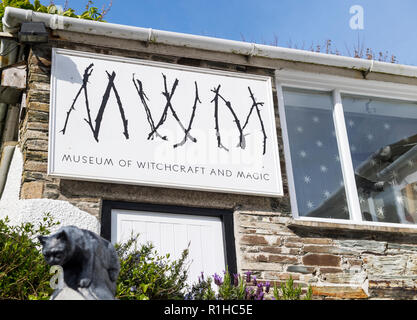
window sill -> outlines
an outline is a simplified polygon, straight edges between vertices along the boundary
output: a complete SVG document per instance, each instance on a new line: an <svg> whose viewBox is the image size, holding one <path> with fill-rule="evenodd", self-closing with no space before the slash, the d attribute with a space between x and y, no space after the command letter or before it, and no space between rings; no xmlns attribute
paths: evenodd
<svg viewBox="0 0 417 320"><path fill-rule="evenodd" d="M413 240L417 241L417 228L413 228L401 226L383 226L377 225L345 223L304 220L300 219L292 219L287 223L287 227L298 234L307 235L311 235L331 237L345 237L352 238L357 237L363 239L371 239L375 240L379 239L388 238L391 240L399 240L407 238L407 240Z"/></svg>

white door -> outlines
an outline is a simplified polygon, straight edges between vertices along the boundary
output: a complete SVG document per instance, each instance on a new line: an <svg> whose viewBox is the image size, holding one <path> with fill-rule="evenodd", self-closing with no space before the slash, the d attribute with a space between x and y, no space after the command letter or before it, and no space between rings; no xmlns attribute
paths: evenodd
<svg viewBox="0 0 417 320"><path fill-rule="evenodd" d="M223 224L219 217L164 213L113 209L112 216L111 239L112 243L123 242L129 239L133 233L135 234L139 233L138 243L145 243L150 240L159 254L164 255L169 253L173 259L178 259L183 251L190 242L188 262L190 262L188 284L196 283L202 271L206 277L211 276L215 273L221 274L225 267L225 256L223 230Z"/></svg>

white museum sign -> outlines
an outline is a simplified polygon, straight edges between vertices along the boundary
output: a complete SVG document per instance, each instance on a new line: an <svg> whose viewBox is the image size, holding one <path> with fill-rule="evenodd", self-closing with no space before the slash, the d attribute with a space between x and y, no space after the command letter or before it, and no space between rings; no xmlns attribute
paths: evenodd
<svg viewBox="0 0 417 320"><path fill-rule="evenodd" d="M271 82L269 77L235 73L104 55L59 49L53 49L52 65L48 175L86 180L247 194L271 196L283 195L276 131Z"/></svg>

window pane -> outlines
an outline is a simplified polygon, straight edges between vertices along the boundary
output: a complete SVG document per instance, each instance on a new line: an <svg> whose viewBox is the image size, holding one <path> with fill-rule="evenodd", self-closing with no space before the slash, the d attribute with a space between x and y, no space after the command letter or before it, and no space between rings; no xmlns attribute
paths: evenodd
<svg viewBox="0 0 417 320"><path fill-rule="evenodd" d="M343 95L343 105L358 193L363 219L367 221L413 224L417 223L417 146L417 104L364 97L359 97Z"/></svg>
<svg viewBox="0 0 417 320"><path fill-rule="evenodd" d="M340 162L339 158L332 113L333 106L331 93L323 93L288 89L284 89L284 101L291 159L299 216L341 219L349 219L349 215Z"/></svg>

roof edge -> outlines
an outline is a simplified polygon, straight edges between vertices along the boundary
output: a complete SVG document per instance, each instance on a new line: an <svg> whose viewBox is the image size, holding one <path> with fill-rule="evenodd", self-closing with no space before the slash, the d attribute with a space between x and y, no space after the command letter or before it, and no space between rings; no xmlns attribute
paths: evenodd
<svg viewBox="0 0 417 320"><path fill-rule="evenodd" d="M14 33L18 31L21 23L31 21L44 23L48 27L54 30L63 30L122 39L135 40L184 47L200 49L211 51L261 57L328 66L352 69L367 72L372 72L417 78L417 67L415 66L397 64L335 55L288 48L257 44L240 41L166 31L109 23L105 23L37 12L18 8L6 7L5 13L2 20L3 24L3 31Z"/></svg>

